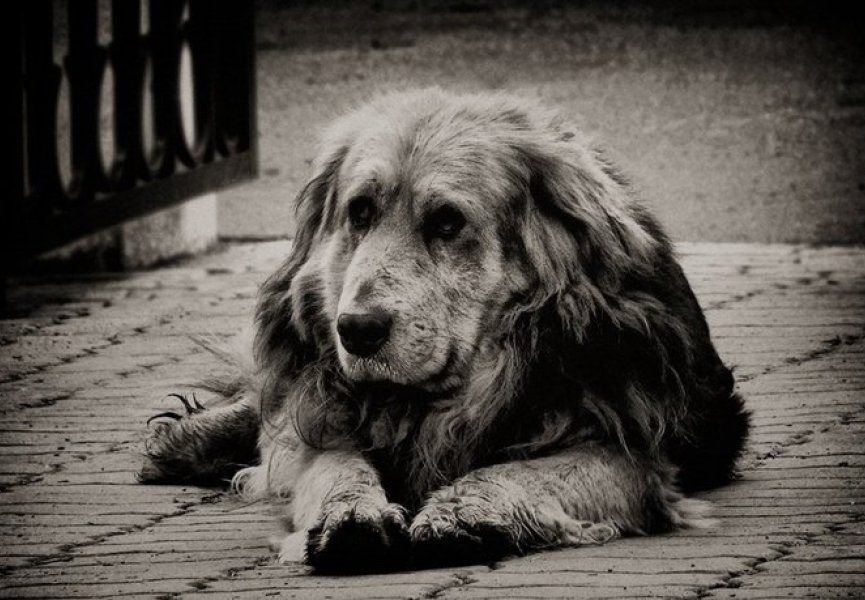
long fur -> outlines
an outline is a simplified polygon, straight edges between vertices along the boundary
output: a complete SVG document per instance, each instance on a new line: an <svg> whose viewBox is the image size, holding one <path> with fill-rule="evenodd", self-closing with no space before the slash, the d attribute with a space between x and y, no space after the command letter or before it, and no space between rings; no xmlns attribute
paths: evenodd
<svg viewBox="0 0 865 600"><path fill-rule="evenodd" d="M374 470L361 484L380 487L411 514L427 502L410 531L421 540L454 494L434 491L459 481L469 488L502 484L503 478L538 471L540 481L572 481L569 510L597 516L603 523L589 535L578 520L562 526L568 508L550 509L564 534L532 526L514 512L509 545L516 550L572 541L578 536L604 540L621 532L647 532L701 522L697 506L680 495L729 481L748 431L748 418L731 373L714 350L705 318L659 224L636 201L626 179L604 155L561 118L532 101L505 95L456 95L437 89L386 95L337 121L325 134L312 177L297 198L297 236L289 258L262 286L256 315L255 374L244 383L262 420L262 466L244 470L235 481L251 496L281 496L319 460L309 452L349 452ZM457 340L459 363L450 367L459 377L424 384L352 381L341 367L334 332L335 276L327 271L334 258L327 242L339 234L340 175L360 161L357 148L365 143L399 151L406 173L422 161L448 160L452 188L497 198L497 266L511 284L508 298L482 299L486 310L475 341ZM622 493L630 510L604 521L603 506ZM312 485L308 502L329 504L328 493ZM336 464L327 481L355 481ZM296 527L313 527L317 544L328 538L310 523ZM534 540L519 536L535 530ZM594 493L586 484L605 488Z"/></svg>
<svg viewBox="0 0 865 600"><path fill-rule="evenodd" d="M468 470L500 459L534 456L602 432L624 447L672 454L683 463L678 483L688 491L728 479L746 431L740 401L733 392L733 379L711 346L707 325L660 226L633 199L622 177L598 150L584 149L575 133L535 107L511 98L482 96L460 101L483 118L494 118L498 109L506 126L499 142L505 173L524 192L514 200L514 250L533 282L531 297L515 298L488 328L488 343L499 347L494 361L476 367L460 398L432 398L429 411L416 409L418 390L355 386L342 377L320 308L324 304L320 281L312 277L297 286L300 298L288 297L298 272L307 263L322 232L333 229L334 181L355 126L369 119L370 110L334 125L325 137L324 151L311 180L300 194L297 211L297 239L290 259L263 285L258 313L257 359L265 374L264 406L267 414L284 412L283 399L290 399L293 425L307 444L324 448L358 437L372 450L390 449L403 462L416 499ZM393 114L412 102L399 95L380 99L375 114ZM424 90L425 103L446 105L455 99L439 90ZM718 411L726 411L732 430L715 443ZM541 422L525 424L526 414L542 415Z"/></svg>

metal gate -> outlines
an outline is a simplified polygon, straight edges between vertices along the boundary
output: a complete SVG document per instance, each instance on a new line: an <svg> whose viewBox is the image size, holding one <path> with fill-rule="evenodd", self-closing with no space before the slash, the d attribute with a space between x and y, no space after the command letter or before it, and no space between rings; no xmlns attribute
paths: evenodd
<svg viewBox="0 0 865 600"><path fill-rule="evenodd" d="M13 3L19 36L14 40L13 61L21 73L8 121L18 152L13 151L10 186L2 201L4 261L8 267L80 237L172 205L194 196L254 177L257 173L254 41L254 2L241 0L70 0L57 4L49 0L17 0ZM181 99L181 64L191 65L192 123ZM68 113L67 147L59 150L58 117ZM109 70L114 88L108 100L103 90ZM103 139L110 132L114 155L107 156Z"/></svg>

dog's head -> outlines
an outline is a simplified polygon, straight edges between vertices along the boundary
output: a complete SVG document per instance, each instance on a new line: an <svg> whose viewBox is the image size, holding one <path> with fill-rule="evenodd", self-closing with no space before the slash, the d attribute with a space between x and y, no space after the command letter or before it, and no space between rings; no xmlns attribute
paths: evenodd
<svg viewBox="0 0 865 600"><path fill-rule="evenodd" d="M259 351L268 352L285 344L304 343L318 354L335 354L344 377L351 382L385 381L440 393L466 386L476 365L507 362L500 352L520 317L554 301L561 318L578 330L633 266L645 263L656 242L613 173L565 122L527 101L496 95L453 95L434 89L386 96L341 119L327 131L311 180L299 196L296 243L288 263L265 286L259 313L260 328Z"/></svg>

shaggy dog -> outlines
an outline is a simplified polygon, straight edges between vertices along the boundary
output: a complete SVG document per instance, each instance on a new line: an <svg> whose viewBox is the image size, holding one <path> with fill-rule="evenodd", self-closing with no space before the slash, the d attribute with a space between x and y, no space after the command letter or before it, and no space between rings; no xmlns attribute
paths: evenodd
<svg viewBox="0 0 865 600"><path fill-rule="evenodd" d="M292 533L281 542L282 560L302 559L321 572L357 572L417 565L492 561L506 554L605 541L624 535L661 532L700 523L700 503L682 495L729 481L748 432L748 418L731 375L714 350L703 314L660 226L634 199L626 181L604 155L561 118L531 102L504 95L458 94L429 89L384 96L337 121L325 134L312 177L297 199L297 235L290 256L261 287L257 310L254 371L216 388L234 402L208 410L187 401L187 415L163 414L148 441L143 481L184 481L232 477L242 495L272 502Z"/></svg>

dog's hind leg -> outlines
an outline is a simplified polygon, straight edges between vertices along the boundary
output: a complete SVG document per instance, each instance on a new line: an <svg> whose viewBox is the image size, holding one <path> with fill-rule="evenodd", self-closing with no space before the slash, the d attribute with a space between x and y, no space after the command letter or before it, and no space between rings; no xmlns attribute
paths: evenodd
<svg viewBox="0 0 865 600"><path fill-rule="evenodd" d="M639 534L671 530L683 526L700 524L701 502L682 498L673 484L673 470L650 457L632 458L617 448L593 443L585 443L577 447L549 457L494 465L473 471L433 494L415 518L410 528L410 535L419 564L466 563L490 562L509 554L521 554L530 550L573 545L602 543L625 534Z"/></svg>
<svg viewBox="0 0 865 600"><path fill-rule="evenodd" d="M190 400L180 395L175 395L185 410L185 415L169 412L159 414L149 419L150 433L145 442L145 462L138 474L139 481L149 483L174 483L187 482L210 483L225 483L240 469L257 461L257 441L260 422L257 411L245 397L227 405L208 409L199 404L194 397Z"/></svg>

